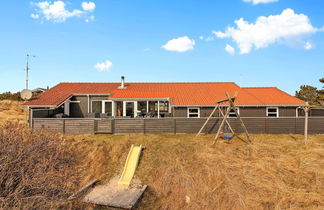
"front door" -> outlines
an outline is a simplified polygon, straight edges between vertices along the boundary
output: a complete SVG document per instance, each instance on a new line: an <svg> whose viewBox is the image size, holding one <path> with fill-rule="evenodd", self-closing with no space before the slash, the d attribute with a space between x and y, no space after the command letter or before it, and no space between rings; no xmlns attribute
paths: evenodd
<svg viewBox="0 0 324 210"><path fill-rule="evenodd" d="M134 110L135 106L134 102L124 102L126 103L125 106L126 116L131 117L133 118L134 116Z"/></svg>

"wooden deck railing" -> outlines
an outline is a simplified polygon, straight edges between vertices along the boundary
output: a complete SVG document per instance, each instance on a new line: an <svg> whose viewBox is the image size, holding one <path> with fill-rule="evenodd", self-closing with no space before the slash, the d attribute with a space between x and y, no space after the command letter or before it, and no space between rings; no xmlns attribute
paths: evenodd
<svg viewBox="0 0 324 210"><path fill-rule="evenodd" d="M46 129L52 131L70 134L84 134L107 133L114 133L118 134L125 133L140 133L144 134L149 133L171 133L175 134L182 133L197 133L207 118L162 118L158 119L150 118L141 118L129 119L117 118L113 119L95 118L34 118L31 125L33 130ZM297 134L303 134L304 130L304 118L295 118L291 117L281 118L242 118L249 132L249 133L282 134L288 133ZM311 134L324 134L324 117L311 117L309 120L309 128L308 132ZM212 118L203 131L205 133L216 133L220 120L219 118ZM241 133L242 131L238 121L236 118L230 118L229 121L236 133Z"/></svg>

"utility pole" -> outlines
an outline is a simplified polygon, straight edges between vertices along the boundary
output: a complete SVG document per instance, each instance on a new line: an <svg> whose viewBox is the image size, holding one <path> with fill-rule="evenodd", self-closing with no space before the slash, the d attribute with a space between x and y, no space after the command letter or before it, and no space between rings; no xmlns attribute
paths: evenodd
<svg viewBox="0 0 324 210"><path fill-rule="evenodd" d="M29 58L30 56L34 58L36 57L36 56L28 54L27 55L26 70L25 68L26 72L26 89L28 89L28 83L29 69Z"/></svg>

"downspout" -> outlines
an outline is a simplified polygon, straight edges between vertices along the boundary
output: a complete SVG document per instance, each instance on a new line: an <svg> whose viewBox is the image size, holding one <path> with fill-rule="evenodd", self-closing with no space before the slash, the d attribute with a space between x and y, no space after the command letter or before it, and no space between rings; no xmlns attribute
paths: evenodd
<svg viewBox="0 0 324 210"><path fill-rule="evenodd" d="M87 94L88 108L88 115L89 117L90 109L90 101L89 94Z"/></svg>
<svg viewBox="0 0 324 210"><path fill-rule="evenodd" d="M160 118L160 102L159 100L157 104L158 106L158 118Z"/></svg>
<svg viewBox="0 0 324 210"><path fill-rule="evenodd" d="M30 109L30 127L33 131L33 109Z"/></svg>

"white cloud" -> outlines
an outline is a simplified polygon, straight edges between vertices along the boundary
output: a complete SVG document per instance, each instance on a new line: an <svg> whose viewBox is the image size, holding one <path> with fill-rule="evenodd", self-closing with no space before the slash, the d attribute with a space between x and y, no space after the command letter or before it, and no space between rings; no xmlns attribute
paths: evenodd
<svg viewBox="0 0 324 210"><path fill-rule="evenodd" d="M207 41L213 41L215 39L213 38L215 37L209 36L204 40Z"/></svg>
<svg viewBox="0 0 324 210"><path fill-rule="evenodd" d="M87 18L86 17L85 22L87 22L88 23L94 21L95 17L96 16L91 16Z"/></svg>
<svg viewBox="0 0 324 210"><path fill-rule="evenodd" d="M39 18L39 15L37 14L33 14L33 12L30 16L32 17L30 18L37 19Z"/></svg>
<svg viewBox="0 0 324 210"><path fill-rule="evenodd" d="M205 37L203 36L199 36L199 39L202 40L209 42L207 41L213 41L214 39L214 37L212 36Z"/></svg>
<svg viewBox="0 0 324 210"><path fill-rule="evenodd" d="M194 49L195 41L190 39L190 38L186 36L182 36L184 37L175 38L171 40L170 40L164 45L161 47L168 51L183 52Z"/></svg>
<svg viewBox="0 0 324 210"><path fill-rule="evenodd" d="M32 3L32 5L36 7L35 12L36 13L31 14L31 17L35 19L42 18L48 21L51 21L56 23L60 23L65 22L68 18L77 17L85 17L89 20L85 22L89 22L92 18L86 17L88 13L94 10L95 6L93 2L83 2L82 5L84 11L77 9L70 10L66 9L66 5L64 1L59 0L54 2L48 1L44 1L36 3Z"/></svg>
<svg viewBox="0 0 324 210"><path fill-rule="evenodd" d="M255 47L256 49L268 47L270 44L279 43L289 43L298 42L298 40L303 40L303 38L321 30L316 28L311 23L307 15L301 14L295 14L294 10L290 9L285 9L281 14L277 15L271 15L267 17L263 16L258 17L255 23L250 23L241 18L235 21L236 27L227 27L226 32L216 31L212 32L219 38L232 38L237 44L241 54L247 54Z"/></svg>
<svg viewBox="0 0 324 210"><path fill-rule="evenodd" d="M251 2L255 5L261 3L268 3L277 2L280 0L242 0L245 2Z"/></svg>
<svg viewBox="0 0 324 210"><path fill-rule="evenodd" d="M306 43L305 41L304 49L306 50L310 50L314 48L314 44L312 42L308 41Z"/></svg>
<svg viewBox="0 0 324 210"><path fill-rule="evenodd" d="M95 3L93 2L82 2L81 7L82 5L83 10L88 11L93 11L95 8Z"/></svg>
<svg viewBox="0 0 324 210"><path fill-rule="evenodd" d="M98 70L99 71L108 71L112 66L112 62L108 60L105 61L101 63L99 62L94 65L94 68Z"/></svg>
<svg viewBox="0 0 324 210"><path fill-rule="evenodd" d="M235 50L231 45L227 44L225 48L225 49L230 55L234 55L235 54Z"/></svg>

